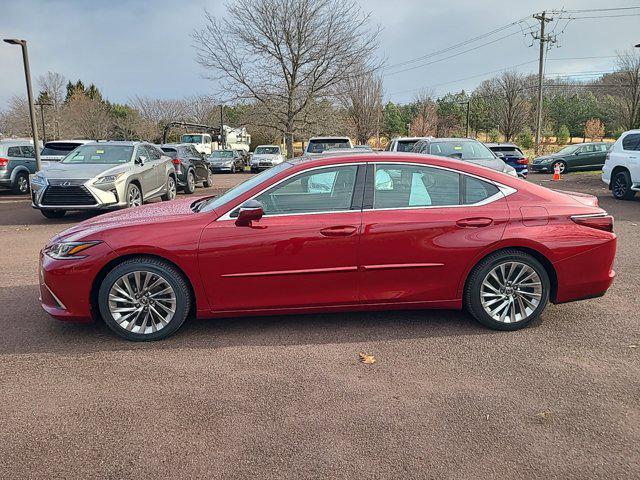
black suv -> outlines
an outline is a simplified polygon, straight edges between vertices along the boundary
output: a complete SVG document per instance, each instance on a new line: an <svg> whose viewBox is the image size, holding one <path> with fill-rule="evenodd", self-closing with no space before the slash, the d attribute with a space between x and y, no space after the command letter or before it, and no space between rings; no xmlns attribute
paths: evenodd
<svg viewBox="0 0 640 480"><path fill-rule="evenodd" d="M202 182L204 187L209 187L213 185L211 172L208 163L203 154L197 151L192 144L166 144L161 146L162 151L172 158L176 173L178 186L186 193L190 194L194 192L197 184Z"/></svg>

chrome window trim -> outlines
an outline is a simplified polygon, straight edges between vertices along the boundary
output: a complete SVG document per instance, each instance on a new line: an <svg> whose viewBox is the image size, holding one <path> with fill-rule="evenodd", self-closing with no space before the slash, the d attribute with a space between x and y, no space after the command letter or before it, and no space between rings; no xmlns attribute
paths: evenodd
<svg viewBox="0 0 640 480"><path fill-rule="evenodd" d="M379 164L392 164L417 166L435 168L469 176L488 183L492 184L498 188L499 192L479 202L473 204L455 205L395 207L385 208L365 208L360 211L413 210L418 209L476 207L486 205L517 192L517 189L486 178L475 174L464 172L451 168L428 164L393 160L389 161L375 161L351 163L327 165L316 167L294 173L286 177L272 185L263 189L252 197L248 198L245 202L254 199L266 191L299 174L321 169L332 168L339 166L356 166L373 164L375 166ZM264 215L269 218L276 217L344 213L351 213L359 210L330 210L329 211L294 213ZM216 221L235 220L229 215L241 205L236 205L225 213L216 219Z"/></svg>

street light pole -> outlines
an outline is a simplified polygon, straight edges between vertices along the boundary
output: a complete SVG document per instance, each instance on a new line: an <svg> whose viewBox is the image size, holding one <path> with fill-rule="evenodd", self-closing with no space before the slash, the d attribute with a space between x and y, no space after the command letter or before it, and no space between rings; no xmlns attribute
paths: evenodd
<svg viewBox="0 0 640 480"><path fill-rule="evenodd" d="M31 83L31 79L28 56L27 45L26 40L16 39L4 39L4 42L14 45L20 45L22 49L23 60L26 82L32 134L34 146L36 165L35 171L39 171L41 169L41 165L38 134L34 103Z"/></svg>

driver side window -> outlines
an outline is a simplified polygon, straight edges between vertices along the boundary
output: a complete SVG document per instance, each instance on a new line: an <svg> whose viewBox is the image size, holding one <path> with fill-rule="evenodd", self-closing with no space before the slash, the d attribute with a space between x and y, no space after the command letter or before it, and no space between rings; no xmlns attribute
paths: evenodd
<svg viewBox="0 0 640 480"><path fill-rule="evenodd" d="M338 166L319 169L301 173L289 179L256 197L256 200L262 203L265 215L299 214L306 213L339 211L350 210L356 178L357 166Z"/></svg>

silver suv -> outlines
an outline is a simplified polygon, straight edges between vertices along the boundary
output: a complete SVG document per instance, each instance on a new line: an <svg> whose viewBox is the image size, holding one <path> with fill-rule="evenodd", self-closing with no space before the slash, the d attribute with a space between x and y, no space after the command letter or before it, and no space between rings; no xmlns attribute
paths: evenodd
<svg viewBox="0 0 640 480"><path fill-rule="evenodd" d="M29 175L35 173L35 153L33 143L29 140L2 140L0 143L0 187L10 188L14 194L27 194L29 191Z"/></svg>
<svg viewBox="0 0 640 480"><path fill-rule="evenodd" d="M46 218L60 218L69 210L103 210L139 206L145 201L158 197L164 200L172 200L176 194L176 176L172 160L154 145L142 142L97 142L83 145L77 148L58 163L54 163L37 173L31 178L32 206L40 210Z"/></svg>

